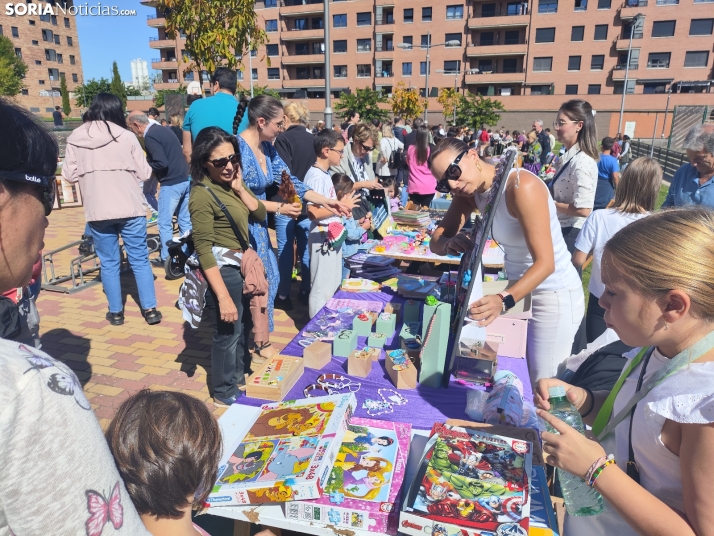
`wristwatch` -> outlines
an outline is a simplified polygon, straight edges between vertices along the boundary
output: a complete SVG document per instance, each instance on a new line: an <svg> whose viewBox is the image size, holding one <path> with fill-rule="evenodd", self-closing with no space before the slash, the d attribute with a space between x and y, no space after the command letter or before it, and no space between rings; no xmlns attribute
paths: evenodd
<svg viewBox="0 0 714 536"><path fill-rule="evenodd" d="M515 306L516 302L512 295L506 292L501 293L497 294L502 301L502 312L506 312Z"/></svg>

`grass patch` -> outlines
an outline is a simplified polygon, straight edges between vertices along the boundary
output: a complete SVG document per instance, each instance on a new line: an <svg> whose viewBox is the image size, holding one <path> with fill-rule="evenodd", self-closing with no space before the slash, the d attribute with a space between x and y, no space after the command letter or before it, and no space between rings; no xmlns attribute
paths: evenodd
<svg viewBox="0 0 714 536"><path fill-rule="evenodd" d="M657 209L661 208L662 205L668 193L669 186L665 184L662 184L659 194L658 199L655 205Z"/></svg>

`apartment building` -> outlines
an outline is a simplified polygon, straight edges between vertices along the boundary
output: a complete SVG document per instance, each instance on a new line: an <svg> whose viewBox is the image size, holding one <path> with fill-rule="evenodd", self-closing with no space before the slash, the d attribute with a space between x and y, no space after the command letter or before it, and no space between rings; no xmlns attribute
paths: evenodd
<svg viewBox="0 0 714 536"><path fill-rule="evenodd" d="M65 14L55 6L55 15L7 14L5 10L0 11L0 33L13 41L15 54L23 59L28 68L24 83L25 87L16 97L16 101L38 115L49 116L56 105L61 105L60 89L61 77L65 77L68 89L71 93L76 86L83 84L82 66L75 17L68 12ZM72 6L72 1L67 1L66 6ZM43 6L46 2L34 2ZM74 108L74 99L70 100ZM78 110L72 110L75 116ZM54 6L56 2L48 2Z"/></svg>

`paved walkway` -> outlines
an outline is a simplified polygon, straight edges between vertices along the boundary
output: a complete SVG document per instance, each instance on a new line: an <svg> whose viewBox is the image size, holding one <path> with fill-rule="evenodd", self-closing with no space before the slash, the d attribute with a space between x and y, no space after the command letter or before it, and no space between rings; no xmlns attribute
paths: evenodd
<svg viewBox="0 0 714 536"><path fill-rule="evenodd" d="M107 426L121 402L142 388L178 390L200 398L216 416L222 415L224 408L215 408L209 393L207 378L210 374L210 354L212 327L204 324L197 330L189 329L175 306L181 281L165 281L162 269L154 268L156 293L163 320L159 325L149 326L141 316L134 281L130 272L122 276L122 286L125 293L125 325L112 327L105 319L107 303L100 283L72 295L42 290L37 303L41 318L41 335L44 351L68 364L77 374L103 428ZM45 239L45 252L80 239L85 225L83 208L70 208L52 212ZM308 320L307 307L299 305L297 294L299 285L294 283L292 299L295 309L289 312L275 310L275 331L270 338L277 349L282 349ZM55 265L56 275L69 275L69 260L79 253L75 248L58 257ZM154 226L149 234L159 233Z"/></svg>

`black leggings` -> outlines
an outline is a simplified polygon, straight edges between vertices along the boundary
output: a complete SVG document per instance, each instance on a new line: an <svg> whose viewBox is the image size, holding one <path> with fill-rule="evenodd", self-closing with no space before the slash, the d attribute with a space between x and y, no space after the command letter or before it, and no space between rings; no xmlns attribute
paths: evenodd
<svg viewBox="0 0 714 536"><path fill-rule="evenodd" d="M607 328L604 318L605 310L599 305L597 297L590 293L586 315L585 324L586 322L586 335L587 343L591 343L598 337L604 333Z"/></svg>
<svg viewBox="0 0 714 536"><path fill-rule="evenodd" d="M430 194L415 194L409 193L409 200L418 205L423 206L429 207L431 202L435 195L434 193Z"/></svg>

